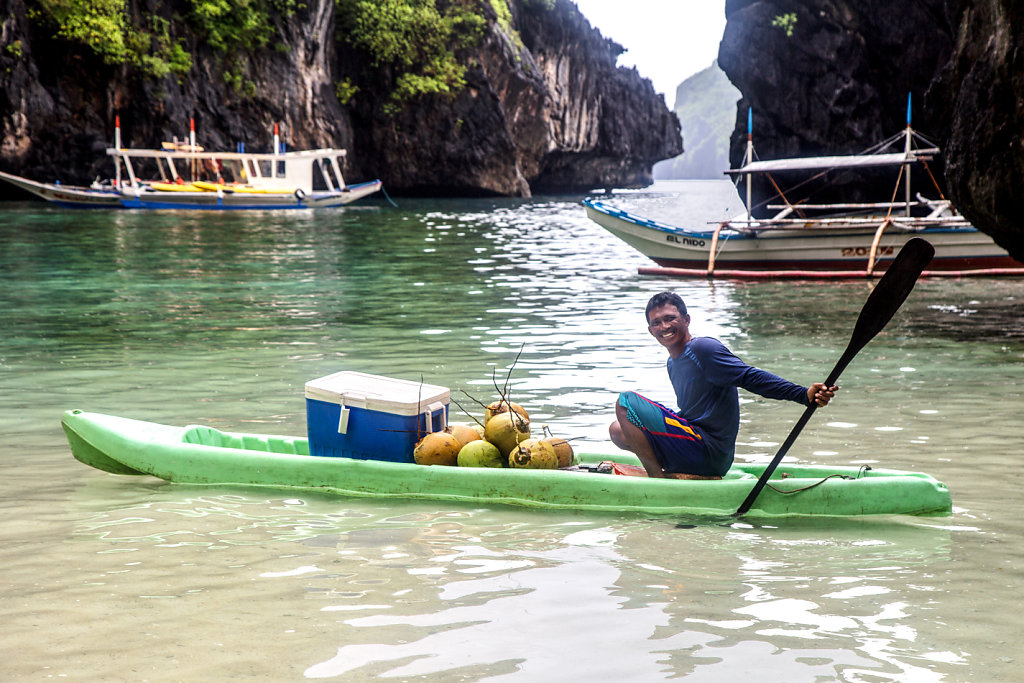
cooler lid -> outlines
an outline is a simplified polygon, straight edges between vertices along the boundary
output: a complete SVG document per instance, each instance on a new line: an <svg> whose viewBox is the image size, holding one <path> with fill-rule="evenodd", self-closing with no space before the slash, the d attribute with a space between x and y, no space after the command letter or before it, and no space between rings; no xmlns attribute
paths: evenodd
<svg viewBox="0 0 1024 683"><path fill-rule="evenodd" d="M306 382L305 389L305 398L400 415L416 415L428 411L428 405L439 403L448 405L451 391L445 387L352 371L343 371Z"/></svg>

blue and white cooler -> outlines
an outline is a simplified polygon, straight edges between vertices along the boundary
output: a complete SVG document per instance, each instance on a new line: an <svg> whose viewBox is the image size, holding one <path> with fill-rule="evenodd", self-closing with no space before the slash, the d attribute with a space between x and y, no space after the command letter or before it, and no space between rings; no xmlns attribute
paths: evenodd
<svg viewBox="0 0 1024 683"><path fill-rule="evenodd" d="M307 431L311 455L406 462L414 462L413 450L419 438L428 433L443 430L447 425L450 390L444 387L350 371L343 371L310 381L305 386L307 414Z"/></svg>

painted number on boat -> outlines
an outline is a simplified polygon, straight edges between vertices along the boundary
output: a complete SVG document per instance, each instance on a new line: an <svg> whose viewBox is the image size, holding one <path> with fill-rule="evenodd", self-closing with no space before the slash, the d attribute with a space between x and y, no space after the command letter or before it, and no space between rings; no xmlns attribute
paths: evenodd
<svg viewBox="0 0 1024 683"><path fill-rule="evenodd" d="M676 235L670 234L666 236L666 240L675 243L693 247L705 247L705 240L687 238Z"/></svg>
<svg viewBox="0 0 1024 683"><path fill-rule="evenodd" d="M860 247L841 248L841 253L843 257L864 257L868 256L870 252L870 247ZM894 246L879 246L876 251L876 256L890 256L894 254Z"/></svg>

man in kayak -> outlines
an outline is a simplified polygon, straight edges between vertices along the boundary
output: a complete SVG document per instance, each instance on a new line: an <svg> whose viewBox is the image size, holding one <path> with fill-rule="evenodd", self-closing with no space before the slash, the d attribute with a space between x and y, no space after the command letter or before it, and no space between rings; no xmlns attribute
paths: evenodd
<svg viewBox="0 0 1024 683"><path fill-rule="evenodd" d="M649 477L701 478L718 479L732 466L739 423L738 386L770 399L790 400L806 407L814 403L820 407L828 404L837 389L819 382L803 387L744 363L716 338L690 336L690 319L683 299L670 291L652 296L646 307L648 330L668 351L667 370L676 395L679 411L675 412L634 392L621 392L616 405L616 420L608 428L614 445L637 454Z"/></svg>

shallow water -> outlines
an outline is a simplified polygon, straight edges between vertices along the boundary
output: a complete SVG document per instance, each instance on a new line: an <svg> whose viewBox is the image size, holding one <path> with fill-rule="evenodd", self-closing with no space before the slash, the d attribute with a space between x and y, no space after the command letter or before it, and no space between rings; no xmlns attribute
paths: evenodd
<svg viewBox="0 0 1024 683"><path fill-rule="evenodd" d="M645 332L642 309L650 294L672 287L690 303L694 331L721 337L745 360L802 383L822 379L843 350L870 283L675 281L636 274L647 261L586 219L577 196L527 200L402 200L398 209L372 202L342 212L237 214L63 212L30 202L0 206L0 576L4 599L2 679L98 680L320 679L347 680L732 680L746 676L792 681L1019 681L1024 554L1018 480L1024 363L1023 280L923 280L891 325L845 370L835 404L816 414L787 457L793 461L870 465L929 472L950 485L956 510L947 518L749 521L602 515L342 498L296 492L175 485L93 471L72 459L58 424L62 410L79 408L174 424L203 423L231 430L302 435L305 428L303 385L310 380L345 368L445 385L471 413L510 375L511 397L584 451L611 452L605 431L616 392L633 388L670 402L662 350ZM706 222L739 211L729 184L690 182L658 185L658 192L618 193L610 201L656 215ZM738 451L740 460L769 460L800 414L800 408L746 395Z"/></svg>

